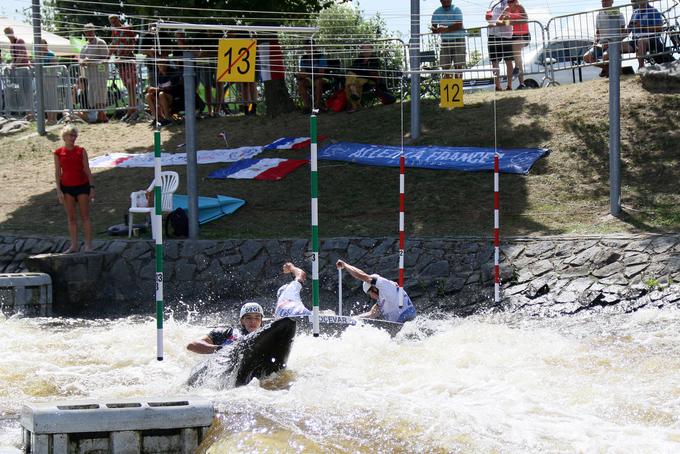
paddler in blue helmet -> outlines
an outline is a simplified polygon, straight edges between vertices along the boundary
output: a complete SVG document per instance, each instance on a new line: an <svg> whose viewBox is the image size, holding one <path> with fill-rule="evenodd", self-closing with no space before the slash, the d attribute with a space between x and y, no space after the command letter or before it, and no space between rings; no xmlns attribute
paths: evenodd
<svg viewBox="0 0 680 454"><path fill-rule="evenodd" d="M345 269L355 278L362 281L362 286L365 293L376 302L368 312L358 315L358 317L387 320L387 321L403 323L416 318L416 310L405 290L403 292L403 307L399 308L399 288L397 283L384 278L377 274L369 275L360 269L341 260L337 260L336 265L337 269Z"/></svg>
<svg viewBox="0 0 680 454"><path fill-rule="evenodd" d="M216 328L202 337L191 342L187 345L187 349L195 353L204 354L209 354L220 350L223 346L228 345L241 338L255 331L261 327L264 315L263 309L258 303L252 302L248 302L243 305L240 310L240 324L235 330L232 326Z"/></svg>

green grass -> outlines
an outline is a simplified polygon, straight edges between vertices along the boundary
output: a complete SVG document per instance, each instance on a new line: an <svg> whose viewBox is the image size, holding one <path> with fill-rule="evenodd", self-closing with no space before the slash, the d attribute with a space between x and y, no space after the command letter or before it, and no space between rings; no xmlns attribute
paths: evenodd
<svg viewBox="0 0 680 454"><path fill-rule="evenodd" d="M680 138L680 95L645 92L634 77L623 77L621 107L622 202L624 210L620 219L609 217L607 89L606 81L497 95L497 143L503 147L548 147L552 154L538 161L528 176L501 174L501 228L503 236L575 233L654 232L676 232L680 230L680 170L677 144ZM228 164L198 166L199 195L210 196L221 194L245 199L248 203L234 214L201 227L201 238L263 238L310 237L311 231L309 168L300 168L279 182L206 179L209 173ZM321 237L348 236L396 236L398 232L399 168L372 167L332 161L319 161L319 229ZM491 172L468 173L407 168L406 177L406 236L490 235L493 227L493 177ZM58 130L45 138L17 141L13 138L0 139L5 152L0 155L1 181L14 190L1 195L0 228L4 231L66 235L63 209L55 203L51 150L59 146ZM422 101L422 135L415 141L408 136L410 112L406 104L404 132L406 144L458 146L494 146L493 93L466 95L466 107L450 111L439 109L435 100ZM198 149L220 148L225 146L217 134L226 131L231 146L263 145L279 137L309 135L309 117L294 113L274 118L237 116L203 120L197 123ZM319 133L333 140L379 144L400 145L402 132L400 104L371 107L353 114L320 114ZM129 192L147 187L152 177L153 169L111 169L95 171L98 194L92 217L97 233L122 220L129 204ZM116 151L151 151L153 132L145 125L130 126L114 122L107 125L83 125L79 142L93 156ZM163 149L173 152L184 141L182 125L162 131ZM308 157L309 150L265 152L260 157ZM186 168L176 168L181 178L179 193L186 194Z"/></svg>

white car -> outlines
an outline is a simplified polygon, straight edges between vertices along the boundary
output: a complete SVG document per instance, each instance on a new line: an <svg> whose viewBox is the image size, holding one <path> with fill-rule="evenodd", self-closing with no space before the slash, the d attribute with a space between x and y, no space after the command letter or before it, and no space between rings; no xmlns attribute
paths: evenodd
<svg viewBox="0 0 680 454"><path fill-rule="evenodd" d="M539 45L532 43L523 50L523 63L525 84L527 88L537 88L554 84L568 84L595 79L599 77L601 67L583 64L583 55L592 47L593 39L581 38L561 39L552 41L546 45ZM486 89L494 87L493 74L489 70L491 66L489 60L485 59L470 69L479 69L479 72L464 73L464 90ZM623 56L622 65L625 73L634 73L637 68L637 61L627 54ZM499 66L501 77L501 86L506 87L507 81L505 65L502 61ZM519 86L519 81L515 70L512 84L513 90Z"/></svg>

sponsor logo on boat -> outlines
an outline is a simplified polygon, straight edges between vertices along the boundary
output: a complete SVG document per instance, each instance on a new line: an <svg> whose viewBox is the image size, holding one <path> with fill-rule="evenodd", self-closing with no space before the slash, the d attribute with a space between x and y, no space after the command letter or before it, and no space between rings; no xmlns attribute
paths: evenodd
<svg viewBox="0 0 680 454"><path fill-rule="evenodd" d="M319 322L327 324L337 324L356 325L358 321L348 316L321 315L319 315ZM309 315L309 321L312 322L313 320L313 316Z"/></svg>

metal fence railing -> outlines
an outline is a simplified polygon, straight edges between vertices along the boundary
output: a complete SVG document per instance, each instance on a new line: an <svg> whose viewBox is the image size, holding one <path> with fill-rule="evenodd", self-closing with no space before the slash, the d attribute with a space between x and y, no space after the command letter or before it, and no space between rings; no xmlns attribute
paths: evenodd
<svg viewBox="0 0 680 454"><path fill-rule="evenodd" d="M628 4L604 10L594 10L553 17L544 26L541 22L530 20L528 25L531 38L521 51L525 83L529 88L568 82L577 82L595 77L599 69L592 66L602 64L602 54L596 62L584 61L584 55L594 44L598 14L620 14L627 26L634 13L634 5ZM47 113L79 114L85 117L102 110L110 113L127 109L130 99L126 84L121 80L120 63L106 62L45 66L43 72L44 108ZM635 55L636 45L628 31L621 33L623 67L635 71L640 63L665 61L678 58L680 51L680 0L658 0L649 3L662 15L661 30L650 32L645 38L648 42L646 55ZM3 66L0 70L1 110L6 115L27 115L35 112L35 76L32 68ZM475 70L464 74L464 89L486 88L494 84L488 48L489 26L466 29L466 68ZM226 113L236 113L244 103L241 84L208 84L212 62L197 59L194 67L197 71L197 85L203 93L210 89L213 104L225 106ZM381 75L388 90L398 91L408 59L404 60L403 50L400 44L385 39L374 42L376 58L380 59ZM438 97L438 83L441 75L434 72L428 74L428 69L439 69L439 35L421 34L420 47L420 69L422 82L421 91L424 96ZM358 50L358 44L348 44L339 39L325 44L329 62L328 72L338 88L342 86L348 69ZM294 97L299 97L295 76L304 47L298 40L282 43L287 86ZM134 60L137 76L135 91L136 107L141 113L144 109L144 93L155 75L154 60ZM499 64L502 84L507 83L507 77L517 78L517 74L508 75L504 64ZM262 101L264 94L262 82L258 82L255 90L257 101ZM183 62L176 60L179 70Z"/></svg>
<svg viewBox="0 0 680 454"><path fill-rule="evenodd" d="M602 59L594 63L586 63L582 57L593 46L596 33L596 18L602 12L613 13L620 12L627 27L634 12L632 3L604 10L594 10L559 16L550 19L545 26L541 22L530 20L528 24L531 36L530 43L521 51L525 80L528 87L548 86L554 84L576 82L595 77L601 69L592 67L602 63ZM661 14L663 20L662 31L651 33L649 39L653 41L643 59L653 64L678 58L680 51L680 8L678 0L660 0L649 3ZM494 84L488 52L489 26L466 29L466 67L480 70L464 75L464 89L488 88ZM440 42L439 35L426 33L420 36L422 92L424 96L438 97L438 75L426 73L428 69L438 69ZM623 52L622 58L624 67L634 71L638 69L638 61L631 35L625 30L621 35ZM504 84L506 76L505 65L499 64L500 72Z"/></svg>

